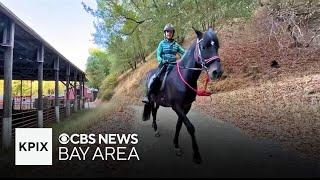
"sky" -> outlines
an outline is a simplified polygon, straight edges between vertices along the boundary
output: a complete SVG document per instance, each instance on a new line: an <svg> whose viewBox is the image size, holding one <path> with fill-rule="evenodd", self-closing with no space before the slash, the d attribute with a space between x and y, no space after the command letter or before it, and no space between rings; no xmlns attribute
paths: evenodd
<svg viewBox="0 0 320 180"><path fill-rule="evenodd" d="M2 3L45 40L65 57L84 72L86 61L89 55L89 48L98 47L94 44L92 34L96 31L93 24L94 20L94 17L85 11L81 3L83 2L95 9L96 7L96 0L0 0L1 4Z"/></svg>

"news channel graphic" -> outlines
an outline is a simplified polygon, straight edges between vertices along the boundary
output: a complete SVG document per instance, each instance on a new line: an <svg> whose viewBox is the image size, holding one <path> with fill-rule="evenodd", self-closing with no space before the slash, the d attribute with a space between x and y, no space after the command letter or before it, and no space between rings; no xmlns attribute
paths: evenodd
<svg viewBox="0 0 320 180"><path fill-rule="evenodd" d="M140 160L137 150L134 146L129 147L128 145L137 145L139 141L138 138L138 134L71 134L63 133L59 135L58 157L57 155L59 161L70 161L75 160L86 161L84 160L93 161L97 160L128 161L132 159ZM16 128L15 149L15 165L52 165L53 154L52 141L52 128Z"/></svg>
<svg viewBox="0 0 320 180"><path fill-rule="evenodd" d="M136 149L134 146L129 147L128 145L137 145L139 141L138 138L138 134L72 134L62 133L59 137L59 141L61 145L58 148L58 153L59 161L66 161L75 159L80 160L91 160L93 161L98 160L102 160L125 161L129 161L133 159L140 160L140 158Z"/></svg>

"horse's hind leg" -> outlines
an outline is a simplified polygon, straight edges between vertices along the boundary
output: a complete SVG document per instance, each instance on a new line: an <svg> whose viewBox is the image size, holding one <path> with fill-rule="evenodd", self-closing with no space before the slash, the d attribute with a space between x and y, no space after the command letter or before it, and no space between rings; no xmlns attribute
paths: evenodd
<svg viewBox="0 0 320 180"><path fill-rule="evenodd" d="M152 126L154 129L155 133L155 137L160 137L160 134L157 129L156 117L158 109L159 109L159 105L155 104L156 105L152 107L152 111L153 121Z"/></svg>

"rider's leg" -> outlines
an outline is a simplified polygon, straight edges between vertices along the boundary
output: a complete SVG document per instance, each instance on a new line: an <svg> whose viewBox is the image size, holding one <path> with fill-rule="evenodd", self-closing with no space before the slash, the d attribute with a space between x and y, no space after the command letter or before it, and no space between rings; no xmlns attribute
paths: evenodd
<svg viewBox="0 0 320 180"><path fill-rule="evenodd" d="M167 66L160 64L158 68L158 70L155 74L155 76L152 76L148 85L146 96L143 98L142 102L147 103L151 102L150 101L150 97L152 93L156 92L155 85L156 87L156 83L155 82L159 80L161 75L167 68Z"/></svg>
<svg viewBox="0 0 320 180"><path fill-rule="evenodd" d="M152 93L153 93L155 88L154 87L156 83L155 82L157 78L156 76L152 76L152 79L151 77L149 84L148 82L148 86L146 91L146 95L147 96L143 97L142 102L145 103L149 103L150 101L150 97Z"/></svg>

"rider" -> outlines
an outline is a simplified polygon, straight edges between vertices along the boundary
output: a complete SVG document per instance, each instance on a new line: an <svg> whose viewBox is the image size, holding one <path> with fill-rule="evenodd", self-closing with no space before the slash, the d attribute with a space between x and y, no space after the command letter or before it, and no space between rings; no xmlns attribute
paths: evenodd
<svg viewBox="0 0 320 180"><path fill-rule="evenodd" d="M155 92L154 85L156 81L160 79L161 74L164 72L170 71L173 67L173 65L168 63L176 62L176 54L178 53L182 56L185 52L185 51L173 38L175 31L175 30L172 24L166 24L163 30L165 38L159 43L157 50L157 60L159 64L158 67L156 74L154 78L151 78L151 81L148 86L147 95L143 98L142 102L147 103L149 103L149 101L151 93Z"/></svg>

